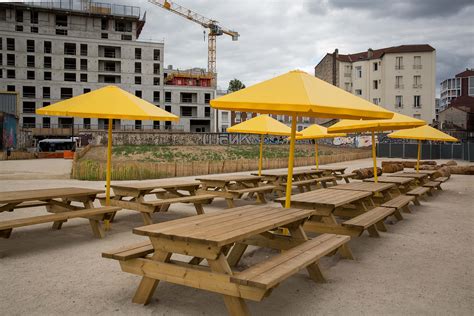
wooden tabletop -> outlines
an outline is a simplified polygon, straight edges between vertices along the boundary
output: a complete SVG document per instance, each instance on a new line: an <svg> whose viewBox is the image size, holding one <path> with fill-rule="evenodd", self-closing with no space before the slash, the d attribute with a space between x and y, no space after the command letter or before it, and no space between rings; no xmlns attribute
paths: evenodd
<svg viewBox="0 0 474 316"><path fill-rule="evenodd" d="M212 213L170 221L164 223L154 224L133 229L134 234L156 237L168 238L174 240L178 240L200 242L211 245L220 246L226 245L269 230L307 218L315 212L314 210L304 210L291 208L287 209L286 208L263 205L248 205Z"/></svg>
<svg viewBox="0 0 474 316"><path fill-rule="evenodd" d="M394 183L381 183L361 182L351 182L353 183L340 184L336 186L329 187L328 189L340 190L357 191L363 191L375 193L380 192L391 189L392 188L396 186Z"/></svg>
<svg viewBox="0 0 474 316"><path fill-rule="evenodd" d="M382 177L378 177L378 182L385 183L394 183L399 185L403 185L411 182L415 179L411 177L398 177L392 176L380 176ZM365 179L362 181L367 182L373 182L376 180L373 178L368 178L370 179Z"/></svg>
<svg viewBox="0 0 474 316"><path fill-rule="evenodd" d="M348 168L346 167L322 167L322 168L320 167L319 169L315 169L315 170L319 170L335 172L343 172Z"/></svg>
<svg viewBox="0 0 474 316"><path fill-rule="evenodd" d="M350 191L327 189L320 189L311 191L299 194L291 195L291 203L295 202L297 204L295 205L302 204L317 206L318 205L331 206L335 208L340 206L354 202L367 197L369 197L373 194L371 192L363 191ZM279 202L285 202L285 198L279 198L274 201Z"/></svg>
<svg viewBox="0 0 474 316"><path fill-rule="evenodd" d="M104 190L91 189L85 188L69 187L64 188L39 189L31 190L26 190L14 191L0 192L0 203L19 203L27 201L45 200L49 199L62 198L68 198L84 196L93 195L99 194L104 192Z"/></svg>
<svg viewBox="0 0 474 316"><path fill-rule="evenodd" d="M393 177L402 177L411 178L422 179L427 177L430 175L423 173L413 173L406 172L402 173L396 173L388 175L386 176Z"/></svg>
<svg viewBox="0 0 474 316"><path fill-rule="evenodd" d="M142 182L144 181L139 182L124 184L115 184L111 185L111 188L127 189L146 190L150 190L162 188L163 189L172 188L187 187L196 186L196 187L200 185L200 182L191 180L187 180L183 181L171 181L149 182Z"/></svg>
<svg viewBox="0 0 474 316"><path fill-rule="evenodd" d="M261 172L262 177L263 176L269 176L282 177L286 177L288 174L288 170L265 170ZM302 170L293 170L293 175L312 174L321 174L325 171L320 170L310 169L306 169ZM258 174L256 173L251 173L254 174Z"/></svg>
<svg viewBox="0 0 474 316"><path fill-rule="evenodd" d="M233 181L238 182L255 181L259 181L263 178L261 176L247 175L224 175L220 176L214 176L198 178L195 179L202 182L208 181L212 181L231 182Z"/></svg>

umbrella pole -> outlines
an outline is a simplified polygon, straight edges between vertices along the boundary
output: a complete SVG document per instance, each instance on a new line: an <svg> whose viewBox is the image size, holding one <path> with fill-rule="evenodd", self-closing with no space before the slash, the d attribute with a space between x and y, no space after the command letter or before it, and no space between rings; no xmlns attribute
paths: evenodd
<svg viewBox="0 0 474 316"><path fill-rule="evenodd" d="M319 160L318 145L317 141L315 139L315 154L316 170L320 169L319 168Z"/></svg>
<svg viewBox="0 0 474 316"><path fill-rule="evenodd" d="M291 130L290 143L290 149L288 165L288 173L287 180L286 193L285 208L290 208L291 204L292 182L293 173L294 155L295 144L296 124L296 120L297 120L295 115L293 115L292 118Z"/></svg>
<svg viewBox="0 0 474 316"><path fill-rule="evenodd" d="M109 206L110 204L110 192L111 172L111 168L112 148L112 129L113 119L109 119L108 128L108 139L107 156L107 160L106 181L106 205Z"/></svg>
<svg viewBox="0 0 474 316"><path fill-rule="evenodd" d="M420 155L421 157L421 140L418 141L418 146L417 159L416 172L419 173Z"/></svg>
<svg viewBox="0 0 474 316"><path fill-rule="evenodd" d="M372 131L372 151L373 163L373 167L374 177L375 183L378 183L377 166L376 159L376 155L375 138L375 133L376 132Z"/></svg>
<svg viewBox="0 0 474 316"><path fill-rule="evenodd" d="M260 141L260 150L259 163L258 167L259 165L258 175L261 176L262 167L263 159L263 148L264 136L265 135L261 134Z"/></svg>

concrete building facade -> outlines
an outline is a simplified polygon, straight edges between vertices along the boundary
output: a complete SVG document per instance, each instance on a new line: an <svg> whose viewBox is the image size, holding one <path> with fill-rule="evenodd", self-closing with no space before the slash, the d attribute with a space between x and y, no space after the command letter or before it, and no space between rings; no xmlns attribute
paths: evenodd
<svg viewBox="0 0 474 316"><path fill-rule="evenodd" d="M440 111L442 111L448 107L453 100L462 95L466 96L470 96L474 97L474 69L467 68L466 70L462 72L457 74L454 78L450 78L443 80L440 84Z"/></svg>
<svg viewBox="0 0 474 316"><path fill-rule="evenodd" d="M315 67L315 76L389 110L424 120L431 124L435 116L435 109L436 71L435 66L436 58L435 49L429 45L403 45L395 47L384 48L375 50L369 49L364 52L346 55L340 54L337 49L331 54L327 54Z"/></svg>

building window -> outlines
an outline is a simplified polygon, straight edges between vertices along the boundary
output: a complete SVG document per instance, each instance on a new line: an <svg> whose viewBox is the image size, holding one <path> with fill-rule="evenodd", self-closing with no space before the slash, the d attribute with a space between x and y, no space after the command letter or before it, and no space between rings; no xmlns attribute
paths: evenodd
<svg viewBox="0 0 474 316"><path fill-rule="evenodd" d="M153 63L153 74L160 74L160 64L155 63L154 65Z"/></svg>
<svg viewBox="0 0 474 316"><path fill-rule="evenodd" d="M160 91L154 91L153 94L153 102L160 102Z"/></svg>
<svg viewBox="0 0 474 316"><path fill-rule="evenodd" d="M69 70L76 70L76 59L74 58L64 58L64 69Z"/></svg>
<svg viewBox="0 0 474 316"><path fill-rule="evenodd" d="M45 41L44 44L44 53L51 54L52 52L52 43L49 41Z"/></svg>
<svg viewBox="0 0 474 316"><path fill-rule="evenodd" d="M128 21L120 20L115 20L115 31L120 32L132 32L132 22Z"/></svg>
<svg viewBox="0 0 474 316"><path fill-rule="evenodd" d="M106 33L101 33L101 38L104 39L108 39L108 34Z"/></svg>
<svg viewBox="0 0 474 316"><path fill-rule="evenodd" d="M23 86L23 92L22 94L23 98L36 98L36 87L32 86Z"/></svg>
<svg viewBox="0 0 474 316"><path fill-rule="evenodd" d="M157 86L160 85L160 78L158 77L154 77L153 80L153 85Z"/></svg>
<svg viewBox="0 0 474 316"><path fill-rule="evenodd" d="M63 14L56 14L55 19L56 17L56 26L61 27L67 27L68 25L68 19L67 15Z"/></svg>
<svg viewBox="0 0 474 316"><path fill-rule="evenodd" d="M52 57L48 56L45 56L44 58L44 62L43 64L45 69L51 69L52 67Z"/></svg>
<svg viewBox="0 0 474 316"><path fill-rule="evenodd" d="M141 84L142 82L142 78L139 76L135 76L135 84Z"/></svg>
<svg viewBox="0 0 474 316"><path fill-rule="evenodd" d="M349 92L351 91L351 83L347 82L345 84L345 90Z"/></svg>
<svg viewBox="0 0 474 316"><path fill-rule="evenodd" d="M75 82L76 82L76 74L74 73L64 73L64 81Z"/></svg>
<svg viewBox="0 0 474 316"><path fill-rule="evenodd" d="M172 107L168 105L166 106L165 107L165 111L170 112L168 113L172 113Z"/></svg>
<svg viewBox="0 0 474 316"><path fill-rule="evenodd" d="M86 74L80 74L80 81L83 82L87 82L88 80L88 75Z"/></svg>
<svg viewBox="0 0 474 316"><path fill-rule="evenodd" d="M121 36L121 40L125 40L130 41L132 40L132 36L128 34L122 34Z"/></svg>
<svg viewBox="0 0 474 316"><path fill-rule="evenodd" d="M205 107L204 117L205 116L206 117L210 117L210 112L211 114L210 107Z"/></svg>
<svg viewBox="0 0 474 316"><path fill-rule="evenodd" d="M45 99L49 99L51 97L50 92L50 87L43 87L43 98Z"/></svg>
<svg viewBox="0 0 474 316"><path fill-rule="evenodd" d="M56 35L60 35L67 36L68 34L67 30L63 29L56 29Z"/></svg>
<svg viewBox="0 0 474 316"><path fill-rule="evenodd" d="M76 55L76 44L74 43L64 43L64 55Z"/></svg>
<svg viewBox="0 0 474 316"><path fill-rule="evenodd" d="M345 65L345 71L344 76L346 77L350 77L351 75L352 70L352 66L350 65Z"/></svg>
<svg viewBox="0 0 474 316"><path fill-rule="evenodd" d="M183 103L197 103L197 93L189 93L183 92L181 93L180 94L180 102Z"/></svg>
<svg viewBox="0 0 474 316"><path fill-rule="evenodd" d="M7 50L14 51L15 49L15 39L13 38L7 38Z"/></svg>
<svg viewBox="0 0 474 316"><path fill-rule="evenodd" d="M141 59L142 57L142 52L141 48L135 48L135 59Z"/></svg>
<svg viewBox="0 0 474 316"><path fill-rule="evenodd" d="M52 73L50 72L44 72L44 80L47 81L51 81L52 79Z"/></svg>
<svg viewBox="0 0 474 316"><path fill-rule="evenodd" d="M16 25L15 30L19 32L22 32L23 30L23 26L21 25Z"/></svg>
<svg viewBox="0 0 474 316"><path fill-rule="evenodd" d="M414 98L414 107L417 108L421 108L421 96L419 95L415 95Z"/></svg>
<svg viewBox="0 0 474 316"><path fill-rule="evenodd" d="M35 113L35 102L23 102L23 113Z"/></svg>
<svg viewBox="0 0 474 316"><path fill-rule="evenodd" d="M23 127L26 128L35 128L36 124L36 118L34 117L23 117Z"/></svg>
<svg viewBox="0 0 474 316"><path fill-rule="evenodd" d="M7 66L15 66L15 55L13 54L7 54Z"/></svg>
<svg viewBox="0 0 474 316"><path fill-rule="evenodd" d="M80 55L83 56L87 56L88 52L88 45L86 44L80 44Z"/></svg>
<svg viewBox="0 0 474 316"><path fill-rule="evenodd" d="M81 59L80 62L80 70L85 71L89 70L88 69L88 60L86 59Z"/></svg>
<svg viewBox="0 0 474 316"><path fill-rule="evenodd" d="M27 67L34 68L35 66L35 56L33 55L28 55L27 58Z"/></svg>
<svg viewBox="0 0 474 316"><path fill-rule="evenodd" d="M404 88L403 81L403 76L396 76L395 79L395 89L402 89Z"/></svg>
<svg viewBox="0 0 474 316"><path fill-rule="evenodd" d="M195 109L194 107L186 106L182 106L181 108L180 106L181 114L180 116L185 117L193 117L193 109Z"/></svg>
<svg viewBox="0 0 474 316"><path fill-rule="evenodd" d="M7 91L11 92L15 92L15 86L13 85L7 85Z"/></svg>
<svg viewBox="0 0 474 316"><path fill-rule="evenodd" d="M35 71L27 71L27 79L30 80L35 80Z"/></svg>
<svg viewBox="0 0 474 316"><path fill-rule="evenodd" d="M34 54L35 50L35 41L33 40L27 40L27 52L33 52Z"/></svg>
<svg viewBox="0 0 474 316"><path fill-rule="evenodd" d="M470 76L469 78L468 76L468 95L470 96L474 96L474 76Z"/></svg>
<svg viewBox="0 0 474 316"><path fill-rule="evenodd" d="M7 69L7 78L11 79L15 79L16 75L15 74L15 70L13 69Z"/></svg>
<svg viewBox="0 0 474 316"><path fill-rule="evenodd" d="M379 105L380 103L380 98L373 98L373 102L374 104Z"/></svg>
<svg viewBox="0 0 474 316"><path fill-rule="evenodd" d="M91 119L89 118L84 118L83 121L83 128L86 129L90 129L91 127Z"/></svg>
<svg viewBox="0 0 474 316"><path fill-rule="evenodd" d="M21 10L16 10L16 17L15 21L19 23L22 23L23 22L24 12Z"/></svg>
<svg viewBox="0 0 474 316"><path fill-rule="evenodd" d="M395 64L395 69L398 70L402 70L403 68L403 57L399 56L400 57L396 57Z"/></svg>
<svg viewBox="0 0 474 316"><path fill-rule="evenodd" d="M92 90L89 88L84 88L83 91L84 94L89 92Z"/></svg>
<svg viewBox="0 0 474 316"><path fill-rule="evenodd" d="M168 91L167 93L165 90L165 102L170 102L171 104L172 100L172 96L171 92Z"/></svg>
<svg viewBox="0 0 474 316"><path fill-rule="evenodd" d="M42 127L45 128L50 128L51 125L50 121L50 117L43 117L42 120Z"/></svg>
<svg viewBox="0 0 474 316"><path fill-rule="evenodd" d="M413 117L417 119L421 119L421 114L413 114Z"/></svg>
<svg viewBox="0 0 474 316"><path fill-rule="evenodd" d="M60 97L61 99L65 99L72 98L73 96L73 89L71 88L61 88L60 91Z"/></svg>
<svg viewBox="0 0 474 316"><path fill-rule="evenodd" d="M399 95L398 94L395 98L395 106L398 108L402 108L403 106L403 96Z"/></svg>
<svg viewBox="0 0 474 316"><path fill-rule="evenodd" d="M135 62L135 73L140 73L142 72L141 63L142 62Z"/></svg>
<svg viewBox="0 0 474 316"><path fill-rule="evenodd" d="M210 93L205 93L204 96L204 102L205 104L209 104L210 103L211 95Z"/></svg>
<svg viewBox="0 0 474 316"><path fill-rule="evenodd" d="M420 69L422 68L421 61L421 56L414 56L414 60L413 69Z"/></svg>
<svg viewBox="0 0 474 316"><path fill-rule="evenodd" d="M373 65L373 71L378 71L378 62L374 62Z"/></svg>
<svg viewBox="0 0 474 316"><path fill-rule="evenodd" d="M155 61L160 60L160 50L158 49L154 49L153 54L153 58Z"/></svg>
<svg viewBox="0 0 474 316"><path fill-rule="evenodd" d="M221 112L221 121L224 122L228 122L229 120L229 112Z"/></svg>
<svg viewBox="0 0 474 316"><path fill-rule="evenodd" d="M3 48L3 38L0 37L0 50L4 49Z"/></svg>
<svg viewBox="0 0 474 316"><path fill-rule="evenodd" d="M356 73L356 77L358 78L362 78L362 68L361 66L357 66L356 68L355 66Z"/></svg>
<svg viewBox="0 0 474 316"><path fill-rule="evenodd" d="M102 18L101 21L101 29L104 30L108 30L108 20L106 18Z"/></svg>
<svg viewBox="0 0 474 316"><path fill-rule="evenodd" d="M140 90L136 90L135 92L135 96L136 96L140 98L142 98L142 91Z"/></svg>
<svg viewBox="0 0 474 316"><path fill-rule="evenodd" d="M355 89L355 95L361 96L362 94L362 90L360 89Z"/></svg>
<svg viewBox="0 0 474 316"><path fill-rule="evenodd" d="M30 11L30 23L33 24L38 24L38 12L36 11Z"/></svg>
<svg viewBox="0 0 474 316"><path fill-rule="evenodd" d="M413 78L413 88L418 89L418 88L422 88L421 80L421 76L417 75L416 74Z"/></svg>
<svg viewBox="0 0 474 316"><path fill-rule="evenodd" d="M160 121L153 121L153 129L155 129L159 130L160 128Z"/></svg>
<svg viewBox="0 0 474 316"><path fill-rule="evenodd" d="M376 89L374 90L378 89L378 80L373 80L373 89Z"/></svg>
<svg viewBox="0 0 474 316"><path fill-rule="evenodd" d="M38 33L38 27L32 27L34 26L30 27L30 32L33 33Z"/></svg>
<svg viewBox="0 0 474 316"><path fill-rule="evenodd" d="M135 129L137 130L141 130L142 128L142 121L140 120L135 120Z"/></svg>

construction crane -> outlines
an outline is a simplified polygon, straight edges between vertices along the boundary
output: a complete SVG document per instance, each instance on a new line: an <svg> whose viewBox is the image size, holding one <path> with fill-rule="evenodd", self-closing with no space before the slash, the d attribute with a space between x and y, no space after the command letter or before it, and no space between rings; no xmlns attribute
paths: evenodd
<svg viewBox="0 0 474 316"><path fill-rule="evenodd" d="M194 22L199 24L208 30L208 72L211 73L215 81L216 71L216 40L217 36L220 36L225 34L231 36L233 41L237 41L240 33L219 26L218 21L210 19L188 9L171 1L148 0L149 2L183 17Z"/></svg>

